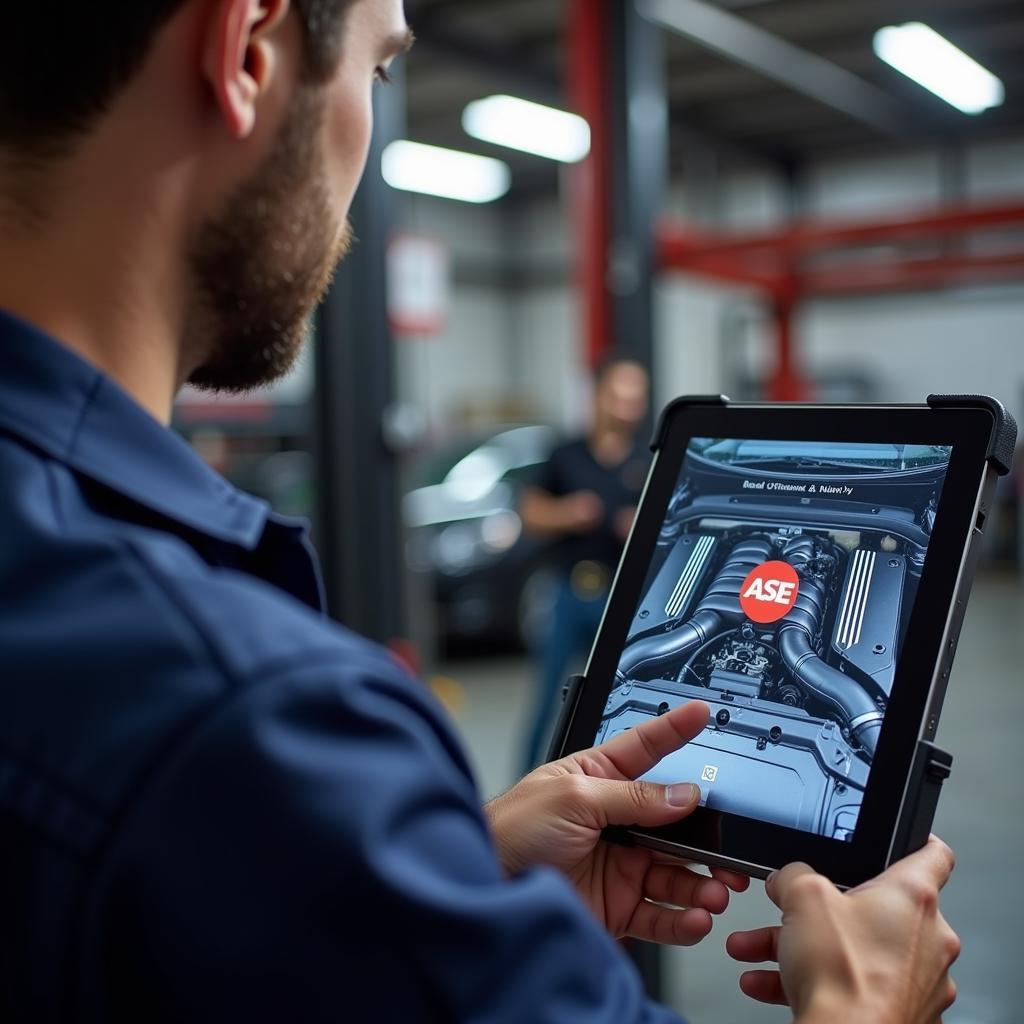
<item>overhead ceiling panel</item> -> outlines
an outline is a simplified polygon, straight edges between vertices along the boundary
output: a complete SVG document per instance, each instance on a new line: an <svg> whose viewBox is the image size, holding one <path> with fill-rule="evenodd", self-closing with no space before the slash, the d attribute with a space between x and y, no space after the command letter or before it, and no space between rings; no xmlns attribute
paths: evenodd
<svg viewBox="0 0 1024 1024"><path fill-rule="evenodd" d="M907 138L907 144L949 144L1024 134L1024 2L1020 0L717 0L718 6L876 86L910 110L918 139ZM409 121L412 138L491 152L461 132L462 108L473 99L503 91L564 105L566 4L563 0L408 0L408 18L422 41L410 59ZM673 128L672 151L677 154L699 137L705 145L721 147L722 153L758 154L792 163L851 150L867 153L888 151L895 143L882 132L677 35L667 35L668 92ZM976 118L964 116L877 60L872 50L873 33L884 25L911 20L927 21L1003 78L1007 93L1005 105ZM544 161L507 154L518 175L535 182L557 182L557 175Z"/></svg>

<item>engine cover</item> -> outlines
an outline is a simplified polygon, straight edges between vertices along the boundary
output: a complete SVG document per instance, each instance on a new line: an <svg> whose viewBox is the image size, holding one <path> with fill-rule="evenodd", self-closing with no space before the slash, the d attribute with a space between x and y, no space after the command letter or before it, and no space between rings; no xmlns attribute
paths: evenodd
<svg viewBox="0 0 1024 1024"><path fill-rule="evenodd" d="M843 586L832 639L833 650L839 654L841 668L862 683L872 686L877 695L887 699L891 693L895 672L897 643L906 573L906 561L901 555L860 548L851 554Z"/></svg>
<svg viewBox="0 0 1024 1024"><path fill-rule="evenodd" d="M666 757L643 778L664 784L693 780L701 786L701 805L845 840L853 833L870 768L850 747L836 723L775 702L728 695L704 687L655 680L627 683L614 691L610 697L597 743L691 699L702 699L712 707L708 728L682 748Z"/></svg>
<svg viewBox="0 0 1024 1024"><path fill-rule="evenodd" d="M703 595L705 578L718 542L717 538L709 534L689 534L678 539L647 591L635 616L630 631L630 640L664 629L668 624L680 621L686 617L698 596Z"/></svg>

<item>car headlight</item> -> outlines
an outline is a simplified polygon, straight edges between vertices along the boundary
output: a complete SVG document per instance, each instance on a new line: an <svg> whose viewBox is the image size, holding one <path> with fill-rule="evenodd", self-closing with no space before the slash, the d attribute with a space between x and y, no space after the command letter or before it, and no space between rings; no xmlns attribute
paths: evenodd
<svg viewBox="0 0 1024 1024"><path fill-rule="evenodd" d="M470 570L476 558L479 545L479 538L472 524L462 522L449 525L438 532L434 540L433 548L436 564L441 571L451 575L455 575Z"/></svg>
<svg viewBox="0 0 1024 1024"><path fill-rule="evenodd" d="M506 510L486 517L480 523L481 540L487 549L497 554L510 550L518 541L522 533L522 524L520 518L514 511Z"/></svg>
<svg viewBox="0 0 1024 1024"><path fill-rule="evenodd" d="M522 531L522 524L517 514L510 510L502 510L483 517L449 524L437 533L433 546L434 559L439 570L449 575L459 575L473 570L494 560L512 548L520 538Z"/></svg>

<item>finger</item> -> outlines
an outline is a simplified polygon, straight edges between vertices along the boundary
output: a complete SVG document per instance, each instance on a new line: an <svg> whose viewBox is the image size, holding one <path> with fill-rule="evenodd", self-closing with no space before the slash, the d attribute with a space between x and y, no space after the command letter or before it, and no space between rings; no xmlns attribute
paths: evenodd
<svg viewBox="0 0 1024 1024"><path fill-rule="evenodd" d="M714 867L708 868L701 864L692 861L688 863L692 870L695 867L709 871L711 877L716 878L735 892L745 892L750 886L750 877L734 870ZM675 866L679 866L681 859L678 855L669 854L651 850L651 859L658 863Z"/></svg>
<svg viewBox="0 0 1024 1024"><path fill-rule="evenodd" d="M764 971L760 970L744 972L740 978L740 989L749 997L763 1003L779 1005L788 1005L788 1000L783 989L780 973L773 971Z"/></svg>
<svg viewBox="0 0 1024 1024"><path fill-rule="evenodd" d="M956 1001L958 993L958 988L956 983L951 977L947 977L946 982L945 989L942 994L942 1002L941 1011L944 1012L950 1009ZM939 1024L942 1024L940 1019Z"/></svg>
<svg viewBox="0 0 1024 1024"><path fill-rule="evenodd" d="M713 867L710 869L712 877L720 881L730 889L735 892L745 892L749 887L751 878L738 872L727 869Z"/></svg>
<svg viewBox="0 0 1024 1024"><path fill-rule="evenodd" d="M945 949L948 956L948 961L950 966L958 960L962 952L962 943L960 937L941 914L938 915L940 925L944 932Z"/></svg>
<svg viewBox="0 0 1024 1024"><path fill-rule="evenodd" d="M574 799L578 801L578 817L585 825L602 828L612 825L640 825L653 827L676 821L692 812L698 804L700 797L700 788L690 782L668 786L642 781L624 781L575 777Z"/></svg>
<svg viewBox="0 0 1024 1024"><path fill-rule="evenodd" d="M657 863L675 866L685 863L692 868L695 862L685 861L682 857L652 849L650 851L652 861Z"/></svg>
<svg viewBox="0 0 1024 1024"><path fill-rule="evenodd" d="M836 892L831 883L805 863L795 862L770 875L765 884L766 893L775 905L785 913L789 909L794 909L800 904L812 898L819 898L829 890Z"/></svg>
<svg viewBox="0 0 1024 1024"><path fill-rule="evenodd" d="M608 776L634 780L647 772L666 756L680 748L700 733L706 725L710 712L709 706L702 701L693 701L679 706L664 714L650 719L637 726L619 734L609 741L586 752L604 761L611 770Z"/></svg>
<svg viewBox="0 0 1024 1024"><path fill-rule="evenodd" d="M722 913L729 904L729 891L723 883L707 876L698 874L682 866L673 867L655 863L647 872L644 882L644 894L648 899L682 908L693 907L704 909L714 914Z"/></svg>
<svg viewBox="0 0 1024 1024"><path fill-rule="evenodd" d="M696 944L708 935L712 928L712 916L704 909L689 909L681 910L665 908L651 902L641 901L634 912L627 930L629 936L636 939L670 945L688 946Z"/></svg>
<svg viewBox="0 0 1024 1024"><path fill-rule="evenodd" d="M751 963L777 962L778 939L781 929L777 926L769 926L756 929L731 933L726 942L726 950L729 956L740 962Z"/></svg>

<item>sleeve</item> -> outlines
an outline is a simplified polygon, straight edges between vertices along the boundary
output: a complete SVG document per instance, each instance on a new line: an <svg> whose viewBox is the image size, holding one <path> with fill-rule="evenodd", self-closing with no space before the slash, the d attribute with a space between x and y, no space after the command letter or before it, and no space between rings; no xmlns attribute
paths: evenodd
<svg viewBox="0 0 1024 1024"><path fill-rule="evenodd" d="M558 874L544 870L503 878L464 756L426 690L384 660L359 657L291 671L286 680L255 685L195 731L131 822L111 869L106 970L117 1007L110 1020L287 1020L311 1024L330 1021L453 1021L482 1024L665 1024L678 1018L646 999L634 968ZM118 979L141 978L144 997Z"/></svg>
<svg viewBox="0 0 1024 1024"><path fill-rule="evenodd" d="M567 448L564 444L553 449L546 461L537 467L532 483L536 487L556 497L562 497L569 493L564 466L567 455Z"/></svg>

